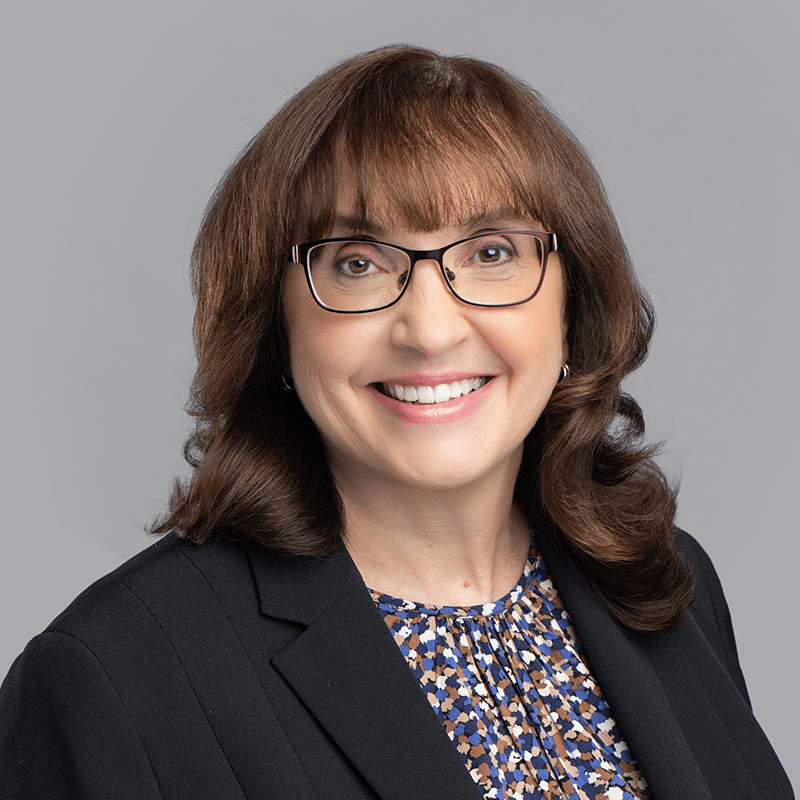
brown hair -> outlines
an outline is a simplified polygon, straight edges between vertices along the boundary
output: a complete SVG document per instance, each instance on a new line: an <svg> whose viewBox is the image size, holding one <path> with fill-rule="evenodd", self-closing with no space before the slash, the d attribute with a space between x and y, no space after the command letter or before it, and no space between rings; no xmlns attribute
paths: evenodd
<svg viewBox="0 0 800 800"><path fill-rule="evenodd" d="M153 529L159 533L174 529L195 543L218 535L247 538L288 554L326 554L341 543L343 532L340 500L329 472L319 434L294 393L284 391L285 352L280 303L281 280L291 245L327 234L343 181L354 187L358 212L367 221L378 193L410 228L431 231L443 226L459 209L502 204L520 217L536 219L558 235L566 278L570 377L558 385L528 440L517 484L518 501L539 505L567 550L620 624L643 633L661 632L676 624L692 597L692 574L672 545L675 496L642 440L643 416L635 401L620 391L621 380L644 361L654 322L652 309L636 280L602 185L580 145L533 90L493 65L470 58L446 57L416 47L392 46L357 56L321 75L287 103L245 149L222 180L208 208L193 252L193 277L197 300L195 335L198 365L188 409L196 418L196 430L184 449L194 474L187 485L176 484L169 515Z"/></svg>

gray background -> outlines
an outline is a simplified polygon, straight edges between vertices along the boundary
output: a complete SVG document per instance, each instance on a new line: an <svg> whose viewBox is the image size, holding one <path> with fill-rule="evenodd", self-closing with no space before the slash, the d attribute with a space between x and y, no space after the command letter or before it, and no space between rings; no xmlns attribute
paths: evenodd
<svg viewBox="0 0 800 800"><path fill-rule="evenodd" d="M183 470L180 449L189 425L182 409L193 368L188 257L202 211L218 178L240 148L281 104L321 70L349 54L399 40L483 57L510 69L545 94L588 148L604 180L643 281L655 300L660 323L649 361L630 384L644 408L650 437L667 440L662 464L682 481L679 522L697 536L713 557L727 592L756 712L797 783L797 520L794 510L798 481L798 142L798 13L789 2L521 2L365 2L151 2L78 2L17 4L1 27L4 92L2 285L3 547L0 568L0 674L24 645L86 585L149 543L142 529L163 507L172 477Z"/></svg>

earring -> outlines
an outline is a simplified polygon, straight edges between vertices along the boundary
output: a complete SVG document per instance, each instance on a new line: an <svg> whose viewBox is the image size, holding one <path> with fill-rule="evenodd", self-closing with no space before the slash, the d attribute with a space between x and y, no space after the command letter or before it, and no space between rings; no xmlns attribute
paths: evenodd
<svg viewBox="0 0 800 800"><path fill-rule="evenodd" d="M570 373L570 368L568 364L565 363L561 365L559 377L557 382L560 383L567 379Z"/></svg>
<svg viewBox="0 0 800 800"><path fill-rule="evenodd" d="M285 391L294 391L294 386L292 380L291 375L288 369L284 371L282 376L282 380Z"/></svg>

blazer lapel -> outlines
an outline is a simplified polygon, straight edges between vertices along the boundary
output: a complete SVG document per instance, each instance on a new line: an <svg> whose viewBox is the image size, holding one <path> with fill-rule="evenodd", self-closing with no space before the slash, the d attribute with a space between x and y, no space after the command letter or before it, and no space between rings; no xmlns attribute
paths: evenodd
<svg viewBox="0 0 800 800"><path fill-rule="evenodd" d="M650 661L612 619L589 585L580 577L566 556L556 544L549 530L540 520L536 520L534 533L558 590L567 609L592 673L599 683L620 728L649 785L652 795L660 800L709 800L712 796L707 787Z"/></svg>
<svg viewBox="0 0 800 800"><path fill-rule="evenodd" d="M273 665L381 798L399 800L411 797L434 797L438 800L478 800L482 795L412 674L346 551L343 547L329 560L282 559L279 570L255 548L250 550L263 613L306 625L304 632L271 659Z"/></svg>
<svg viewBox="0 0 800 800"><path fill-rule="evenodd" d="M772 753L746 704L689 612L675 630L658 637L635 637L617 626L588 583L583 581L538 514L533 516L535 535L570 616L589 665L599 683L630 748L648 782L652 796L661 800L761 797L738 751L744 742L753 747L765 742L765 753Z"/></svg>

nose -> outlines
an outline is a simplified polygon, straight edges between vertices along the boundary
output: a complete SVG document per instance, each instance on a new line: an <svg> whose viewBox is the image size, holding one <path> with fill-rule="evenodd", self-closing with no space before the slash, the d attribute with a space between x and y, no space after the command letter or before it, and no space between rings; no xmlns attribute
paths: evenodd
<svg viewBox="0 0 800 800"><path fill-rule="evenodd" d="M454 296L447 286L439 264L435 259L421 259L415 263L410 276L410 281L402 298L393 308L395 316L391 332L391 340L394 345L430 357L444 353L461 343L468 334L470 326L464 312L468 308Z"/></svg>

